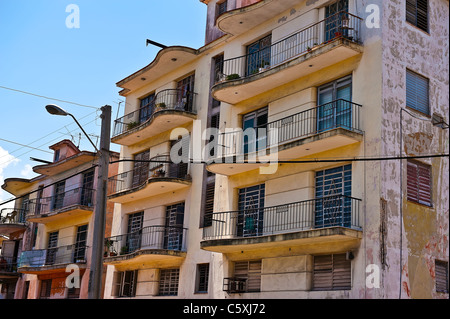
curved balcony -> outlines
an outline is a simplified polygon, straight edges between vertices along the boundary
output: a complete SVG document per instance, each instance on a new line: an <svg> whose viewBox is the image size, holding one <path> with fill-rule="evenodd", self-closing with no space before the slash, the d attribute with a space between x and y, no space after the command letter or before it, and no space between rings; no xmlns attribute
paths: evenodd
<svg viewBox="0 0 450 319"><path fill-rule="evenodd" d="M360 214L361 200L356 198L342 195L337 195L270 207L248 209L239 211L212 213L205 216L205 220L210 226L203 228L203 240L200 245L202 249L210 251L230 254L245 251L253 251L254 253L269 254L271 250L289 247L294 247L303 253L330 252L333 248L350 249L357 247L362 237Z"/></svg>
<svg viewBox="0 0 450 319"><path fill-rule="evenodd" d="M259 1L253 1L255 3L226 12L218 17L216 23L220 30L228 34L237 35L241 34L265 22L291 8L299 3L298 0L285 0L281 1L271 0L261 0Z"/></svg>
<svg viewBox="0 0 450 319"><path fill-rule="evenodd" d="M186 229L181 227L173 226L161 226L157 225L142 228L134 232L117 236L110 237L105 240L105 254L104 263L124 266L131 263L152 263L155 265L167 264L171 266L179 266L186 256Z"/></svg>
<svg viewBox="0 0 450 319"><path fill-rule="evenodd" d="M219 135L216 147L217 152L215 156L207 166L207 170L214 173L224 175L233 175L257 169L269 162L274 163L278 161L296 159L329 150L361 142L363 133L360 124L360 113L361 105L343 99L339 99L295 114L251 129L226 132Z"/></svg>
<svg viewBox="0 0 450 319"><path fill-rule="evenodd" d="M196 119L196 93L173 89L168 89L158 93L150 104L128 114L115 120L113 135L111 141L118 144L125 145L131 145L149 138L158 134L186 124Z"/></svg>
<svg viewBox="0 0 450 319"><path fill-rule="evenodd" d="M27 229L26 220L26 216L29 210L23 209L5 208L0 211L0 235L8 236L13 233L19 232L23 232Z"/></svg>
<svg viewBox="0 0 450 319"><path fill-rule="evenodd" d="M62 192L49 197L45 197L38 199L30 200L27 218L27 221L45 224L70 218L90 215L94 209L95 196L96 190L82 187Z"/></svg>
<svg viewBox="0 0 450 319"><path fill-rule="evenodd" d="M149 163L144 163L144 165L135 165L135 169L121 173L108 179L108 200L117 203L123 203L178 190L191 186L191 178L188 172L188 168L187 164L183 163L176 164L170 161L170 155L159 155L149 160Z"/></svg>
<svg viewBox="0 0 450 319"><path fill-rule="evenodd" d="M216 67L219 75L216 79L216 83L212 88L212 93L215 99L231 104L235 104L273 89L355 56L362 53L362 48L360 44L360 27L362 19L347 12L340 12L332 16L295 33L261 50L235 58L225 60Z"/></svg>
<svg viewBox="0 0 450 319"><path fill-rule="evenodd" d="M87 257L90 247L77 244L72 244L74 245L63 246L52 248L36 250L23 251L19 259L18 268L18 272L22 273L42 275L66 272L66 266L70 264L77 264L82 269L86 268Z"/></svg>

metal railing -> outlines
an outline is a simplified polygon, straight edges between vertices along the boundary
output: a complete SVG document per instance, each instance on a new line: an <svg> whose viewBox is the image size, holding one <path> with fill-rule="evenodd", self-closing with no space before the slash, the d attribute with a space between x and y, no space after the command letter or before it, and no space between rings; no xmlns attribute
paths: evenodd
<svg viewBox="0 0 450 319"><path fill-rule="evenodd" d="M349 228L360 228L360 206L361 200L356 198L343 195L336 195L270 207L241 210L237 211L212 213L205 216L205 222L211 226L203 228L203 240L209 240L227 238L233 238L254 237L298 231L329 227L335 227L339 226Z"/></svg>
<svg viewBox="0 0 450 319"><path fill-rule="evenodd" d="M225 60L216 66L217 82L233 80L250 76L269 69L281 64L291 59L315 50L318 47L335 40L344 38L355 43L360 43L360 38L361 18L347 12L342 11L335 14L279 41L258 51L235 58Z"/></svg>
<svg viewBox="0 0 450 319"><path fill-rule="evenodd" d="M72 206L77 205L89 207L94 207L95 195L95 190L89 188L79 187L47 197L33 199L29 201L28 215L37 215L46 214L58 211L66 208Z"/></svg>
<svg viewBox="0 0 450 319"><path fill-rule="evenodd" d="M142 249L162 249L178 251L186 251L186 229L182 227L172 226L160 226L151 226L145 227L133 232L111 237L105 239L105 257L111 257L129 254Z"/></svg>
<svg viewBox="0 0 450 319"><path fill-rule="evenodd" d="M26 216L28 213L28 209L3 208L0 212L0 225L3 224L25 224L26 222Z"/></svg>
<svg viewBox="0 0 450 319"><path fill-rule="evenodd" d="M0 254L0 273L16 273L17 271L17 257L11 257L1 256Z"/></svg>
<svg viewBox="0 0 450 319"><path fill-rule="evenodd" d="M156 94L154 100L147 105L127 114L124 116L115 120L113 134L112 138L120 135L148 121L158 112L166 110L174 110L196 113L196 99L197 93L178 89L167 89Z"/></svg>
<svg viewBox="0 0 450 319"><path fill-rule="evenodd" d="M266 124L255 127L249 132L238 130L219 134L218 139L217 157L236 155L240 155L262 150L298 139L303 138L333 129L342 128L352 131L361 132L360 119L360 111L361 105L343 99L339 99L330 102Z"/></svg>
<svg viewBox="0 0 450 319"><path fill-rule="evenodd" d="M188 165L185 163L176 164L171 162L169 155L160 155L151 159L149 163L142 163L140 166L136 161L135 165L135 169L113 176L108 179L108 189L107 194L108 196L138 187L146 183L149 179L162 178L176 178L190 180L188 173Z"/></svg>
<svg viewBox="0 0 450 319"><path fill-rule="evenodd" d="M87 246L76 244L71 245L52 248L37 250L23 251L19 259L18 267L39 267L55 265L61 264L76 263L86 263L87 251L89 247Z"/></svg>

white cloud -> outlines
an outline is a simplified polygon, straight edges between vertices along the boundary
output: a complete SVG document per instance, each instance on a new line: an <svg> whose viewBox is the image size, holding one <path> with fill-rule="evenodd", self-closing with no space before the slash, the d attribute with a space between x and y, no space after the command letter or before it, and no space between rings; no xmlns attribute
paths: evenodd
<svg viewBox="0 0 450 319"><path fill-rule="evenodd" d="M29 179L36 175L35 174L33 171L32 166L30 164L26 164L23 169L22 169L20 173L22 177Z"/></svg>

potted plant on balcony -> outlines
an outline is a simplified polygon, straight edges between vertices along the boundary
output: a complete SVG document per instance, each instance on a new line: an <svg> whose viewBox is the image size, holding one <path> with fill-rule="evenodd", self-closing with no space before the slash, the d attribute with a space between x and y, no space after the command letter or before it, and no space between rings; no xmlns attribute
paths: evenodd
<svg viewBox="0 0 450 319"><path fill-rule="evenodd" d="M154 173L156 173L156 177L164 177L165 175L165 170L161 169L158 170Z"/></svg>
<svg viewBox="0 0 450 319"><path fill-rule="evenodd" d="M226 77L226 81L237 80L235 79L240 79L240 78L239 74L231 74Z"/></svg>
<svg viewBox="0 0 450 319"><path fill-rule="evenodd" d="M156 104L156 109L157 111L164 110L166 108L166 104L163 102Z"/></svg>
<svg viewBox="0 0 450 319"><path fill-rule="evenodd" d="M270 67L270 63L267 61L263 60L261 64L261 67L259 68L259 72L262 72L268 70Z"/></svg>
<svg viewBox="0 0 450 319"><path fill-rule="evenodd" d="M121 246L120 255L124 255L127 254L129 249L128 250L128 246L123 246L122 248Z"/></svg>
<svg viewBox="0 0 450 319"><path fill-rule="evenodd" d="M132 122L127 123L127 130L130 130L138 126L139 124L138 122L134 121Z"/></svg>

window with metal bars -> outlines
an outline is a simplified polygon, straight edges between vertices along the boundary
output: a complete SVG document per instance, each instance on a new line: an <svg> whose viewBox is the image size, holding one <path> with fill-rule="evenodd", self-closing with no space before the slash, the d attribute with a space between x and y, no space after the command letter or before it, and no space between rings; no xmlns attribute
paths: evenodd
<svg viewBox="0 0 450 319"><path fill-rule="evenodd" d="M431 166L424 164L419 162L408 160L407 167L407 197L408 201L410 201L429 206L433 206L432 205Z"/></svg>
<svg viewBox="0 0 450 319"><path fill-rule="evenodd" d="M435 272L436 288L436 292L448 293L449 292L448 285L449 280L448 273L448 262L444 261L435 260Z"/></svg>
<svg viewBox="0 0 450 319"><path fill-rule="evenodd" d="M428 0L406 0L406 21L419 28L428 33Z"/></svg>
<svg viewBox="0 0 450 319"><path fill-rule="evenodd" d="M159 296L175 296L178 294L179 278L179 270L178 268L176 269L161 269L160 271L159 292Z"/></svg>
<svg viewBox="0 0 450 319"><path fill-rule="evenodd" d="M329 255L314 256L313 280L312 285L312 290L351 290L351 261L346 259L346 254L333 254Z"/></svg>
<svg viewBox="0 0 450 319"><path fill-rule="evenodd" d="M134 271L115 272L113 276L113 287L112 296L117 297L135 297L136 293L137 280L138 272L137 270L133 270Z"/></svg>
<svg viewBox="0 0 450 319"><path fill-rule="evenodd" d="M49 299L51 294L51 292L52 280L50 279L46 280L41 280L40 295L40 299Z"/></svg>
<svg viewBox="0 0 450 319"><path fill-rule="evenodd" d="M208 292L209 274L209 268L210 270L209 264L198 264L197 267L197 276L196 289L196 293L206 293Z"/></svg>
<svg viewBox="0 0 450 319"><path fill-rule="evenodd" d="M419 74L407 69L406 72L406 106L427 115L430 115L429 98L429 80Z"/></svg>

